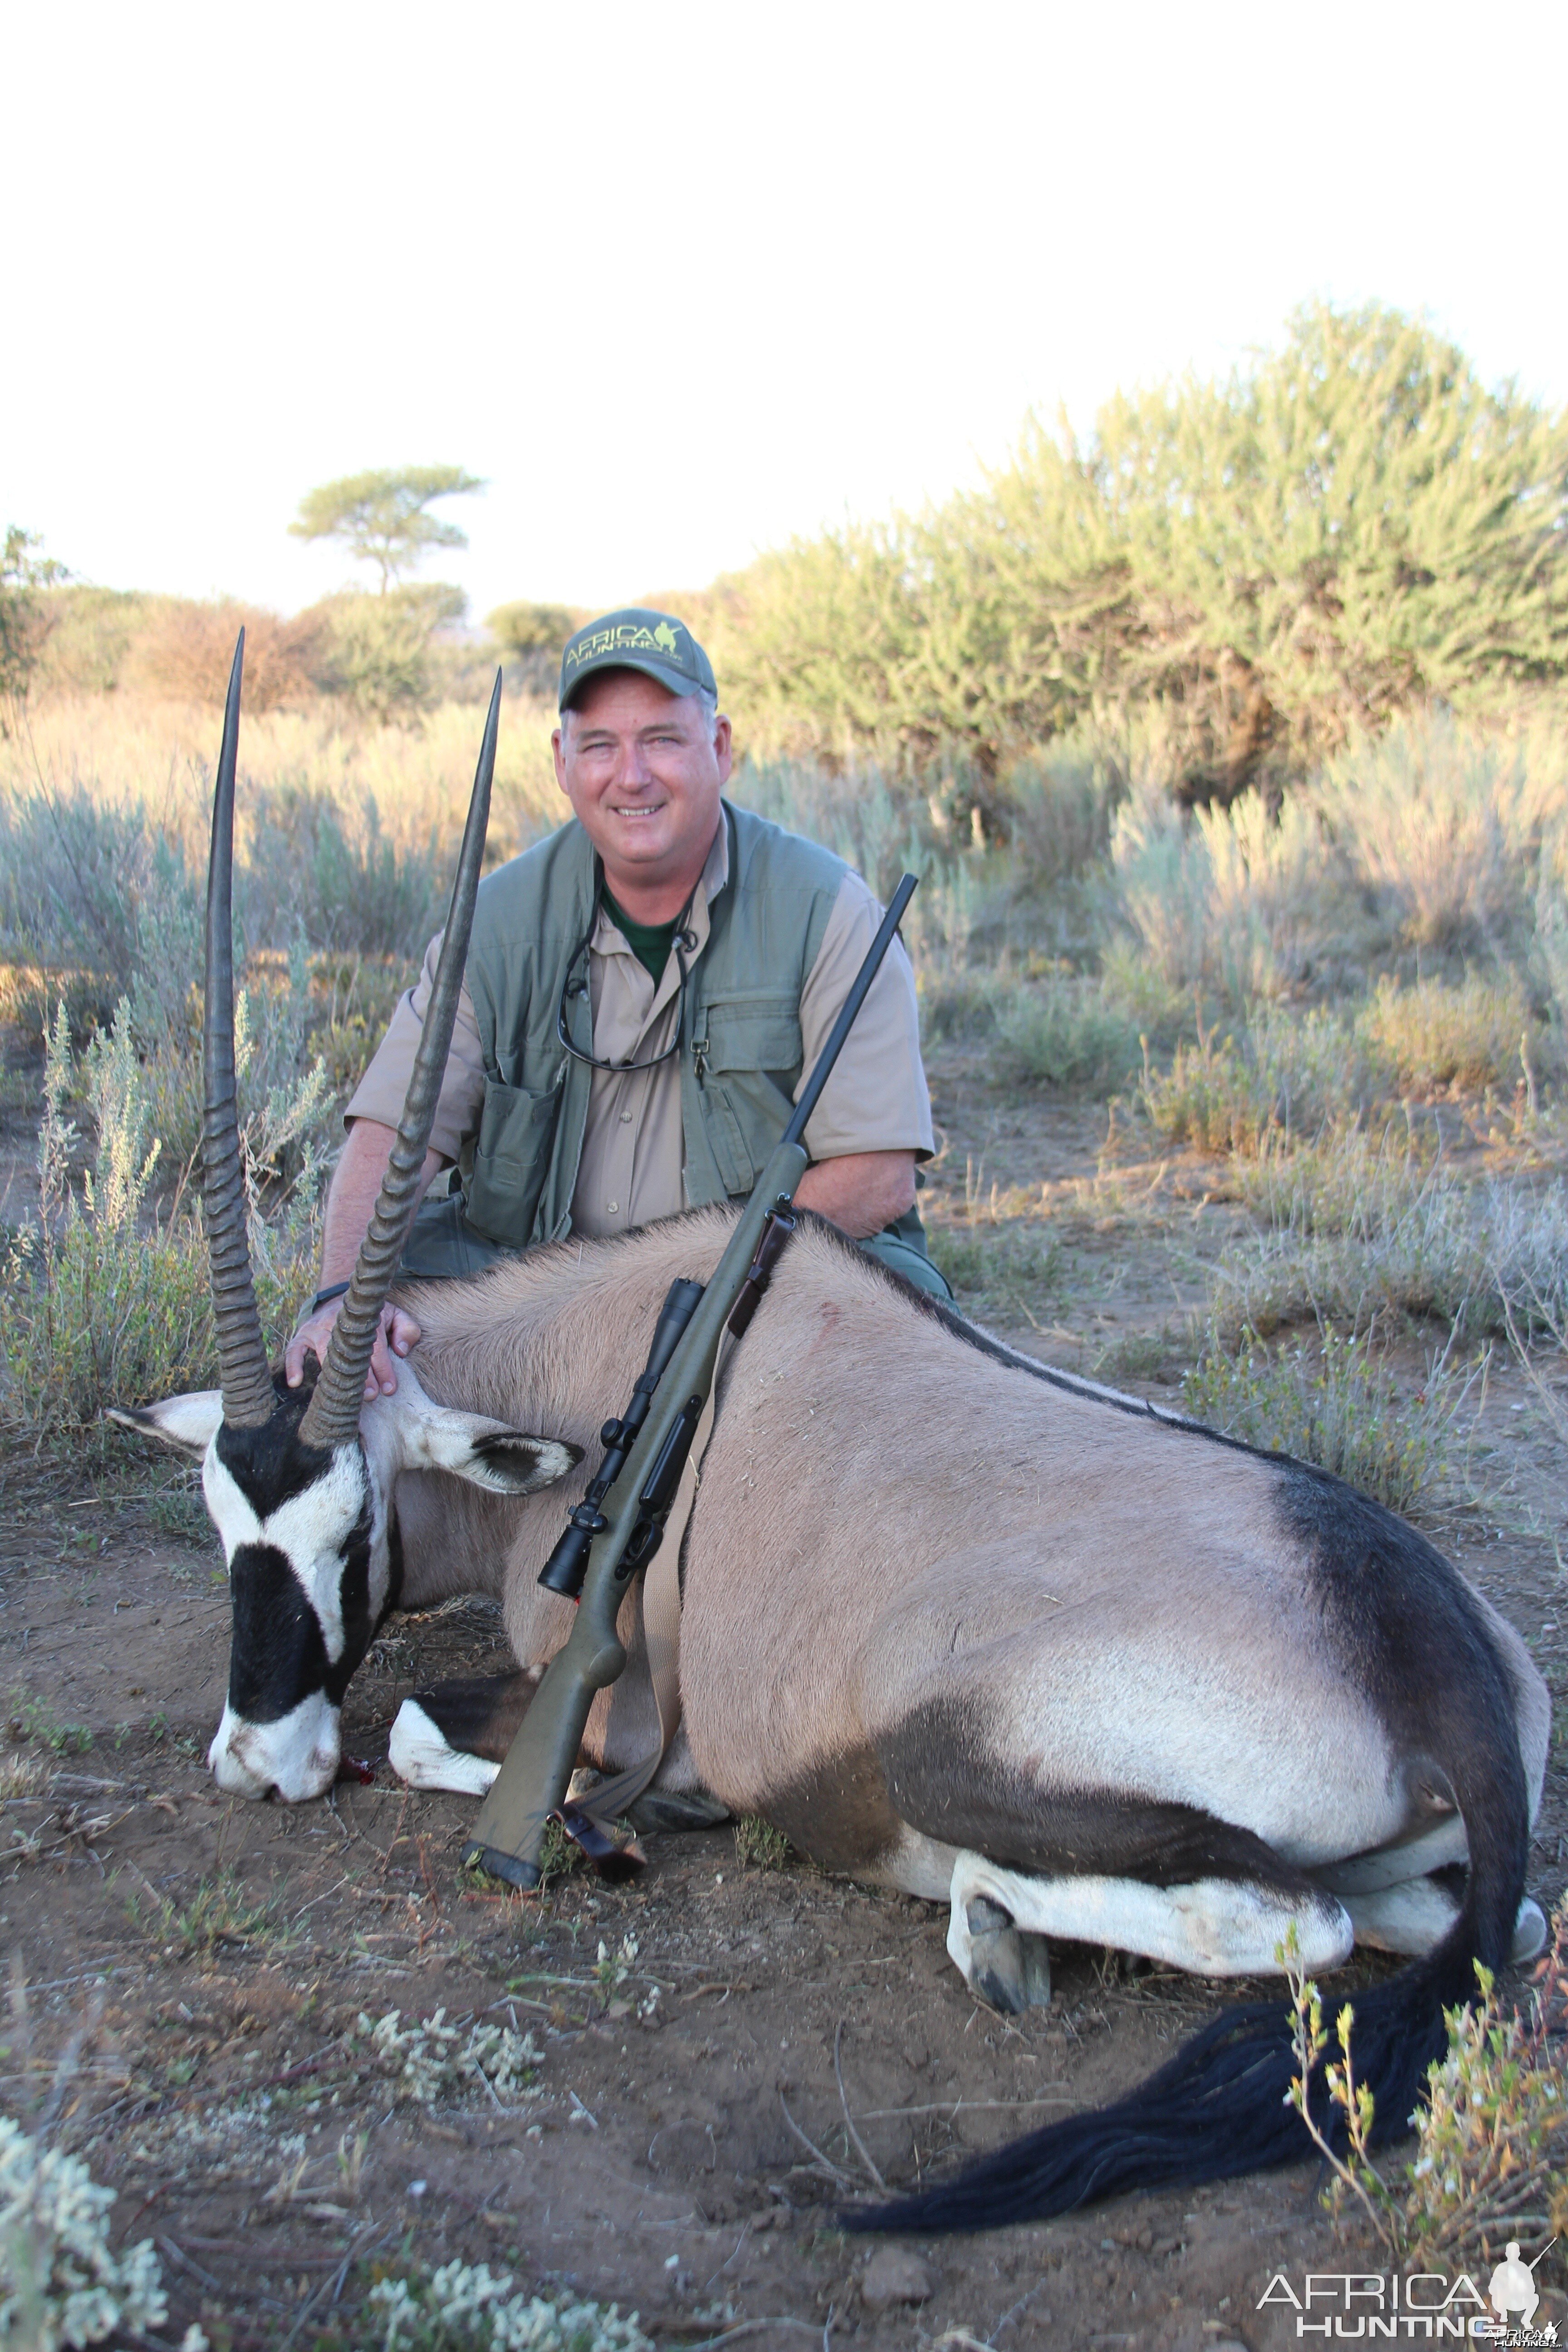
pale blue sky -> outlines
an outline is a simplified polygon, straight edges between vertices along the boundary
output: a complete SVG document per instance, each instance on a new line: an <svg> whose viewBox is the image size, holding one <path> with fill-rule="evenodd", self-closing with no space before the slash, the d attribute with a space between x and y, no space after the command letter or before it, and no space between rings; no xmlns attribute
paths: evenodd
<svg viewBox="0 0 1568 2352"><path fill-rule="evenodd" d="M0 509L87 578L298 607L345 577L345 559L285 535L305 488L364 465L452 460L490 478L488 496L449 509L471 532L470 552L432 567L463 582L477 613L510 595L603 605L707 579L823 520L941 495L1004 456L1030 403L1084 422L1115 385L1229 365L1313 294L1424 310L1479 362L1554 404L1568 399L1560 119L1568 11L1533 5L1068 6L800 0L796 5L9 5L0 11L8 220L0 394Z"/></svg>

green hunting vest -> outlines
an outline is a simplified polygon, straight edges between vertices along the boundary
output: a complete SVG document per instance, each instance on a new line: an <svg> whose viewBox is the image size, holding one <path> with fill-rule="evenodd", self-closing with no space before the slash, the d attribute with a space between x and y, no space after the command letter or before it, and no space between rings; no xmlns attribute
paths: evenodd
<svg viewBox="0 0 1568 2352"><path fill-rule="evenodd" d="M584 950L595 921L599 873L589 837L575 820L486 878L479 892L466 972L486 1071L479 1132L462 1146L455 1192L421 1207L403 1265L407 1276L466 1274L507 1254L567 1235L593 1080L591 1069L564 1052L556 1026L564 987L567 1032L580 1052L592 1052L592 1010ZM690 968L679 1038L686 1197L693 1206L748 1196L788 1121L804 1066L799 1003L847 868L833 853L727 802L729 878L710 904L710 937ZM917 1279L931 1269L919 1215L913 1211L887 1234L887 1258Z"/></svg>

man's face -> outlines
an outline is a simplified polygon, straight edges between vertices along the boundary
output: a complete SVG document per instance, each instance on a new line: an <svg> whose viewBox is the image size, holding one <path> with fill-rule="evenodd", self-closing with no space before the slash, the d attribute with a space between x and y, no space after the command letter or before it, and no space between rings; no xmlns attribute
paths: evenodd
<svg viewBox="0 0 1568 2352"><path fill-rule="evenodd" d="M694 885L719 826L721 788L731 769L730 720L710 721L698 697L677 698L640 671L611 670L587 681L552 738L557 780L601 857L610 887L618 897L623 882L641 896L665 883L686 896Z"/></svg>

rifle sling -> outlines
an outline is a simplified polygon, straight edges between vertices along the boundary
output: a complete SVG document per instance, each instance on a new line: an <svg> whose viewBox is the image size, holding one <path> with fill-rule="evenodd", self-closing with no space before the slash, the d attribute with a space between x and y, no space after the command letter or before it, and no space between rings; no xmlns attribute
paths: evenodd
<svg viewBox="0 0 1568 2352"><path fill-rule="evenodd" d="M616 1816L623 1815L651 1783L666 1760L680 1722L679 1657L682 1548L700 1480L700 1467L712 1431L720 1385L729 1357L748 1326L796 1221L791 1213L771 1213L752 1265L721 1336L713 1377L657 1551L645 1571L642 1593L644 1639L660 1730L659 1747L640 1763L598 1783L585 1797L573 1799L573 1809L607 1837Z"/></svg>

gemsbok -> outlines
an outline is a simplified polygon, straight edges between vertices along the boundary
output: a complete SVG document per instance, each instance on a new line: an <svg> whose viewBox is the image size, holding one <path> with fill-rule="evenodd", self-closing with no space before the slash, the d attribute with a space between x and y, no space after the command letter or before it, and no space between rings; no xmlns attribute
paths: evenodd
<svg viewBox="0 0 1568 2352"><path fill-rule="evenodd" d="M1035 1363L886 1273L825 1223L805 1217L727 1373L685 1543L680 1730L655 1787L701 1813L760 1812L820 1864L951 1906L947 1948L972 1989L1004 2010L1048 1997L1047 1938L1087 1940L1214 1977L1271 1972L1289 1935L1310 1970L1342 1963L1358 1939L1415 1958L1356 2002L1356 2058L1384 2132L1401 2130L1444 2038L1442 2009L1472 1995L1476 1960L1494 1969L1542 1948L1545 1921L1524 1890L1528 1840L1548 1752L1549 1696L1521 1639L1420 1533L1328 1475ZM391 1759L415 1785L477 1793L487 1788L571 1612L534 1580L593 1466L600 1420L629 1391L670 1280L711 1273L734 1213L704 1209L614 1240L543 1246L474 1279L399 1288L424 1331L392 1394L363 1402L365 1367L413 1210L477 889L496 715L493 702L435 991L388 1181L314 1388L291 1391L268 1366L251 1286L235 1119L229 900L237 659L216 795L206 951L205 1184L223 1386L119 1416L203 1459L205 1498L229 1562L233 1612L229 1697L209 1756L221 1788L299 1801L331 1785L343 1689L388 1611L467 1591L498 1596L519 1668L496 1683L447 1685L404 1706ZM1056 2124L868 2221L973 2228L1056 2212L1127 2188L1228 2176L1308 2152L1303 2125L1283 2102L1291 2065L1284 2001L1223 2013L1157 2075L1113 2106ZM657 1744L636 1587L622 1620L630 1664L591 1717L583 1762L618 1770Z"/></svg>

